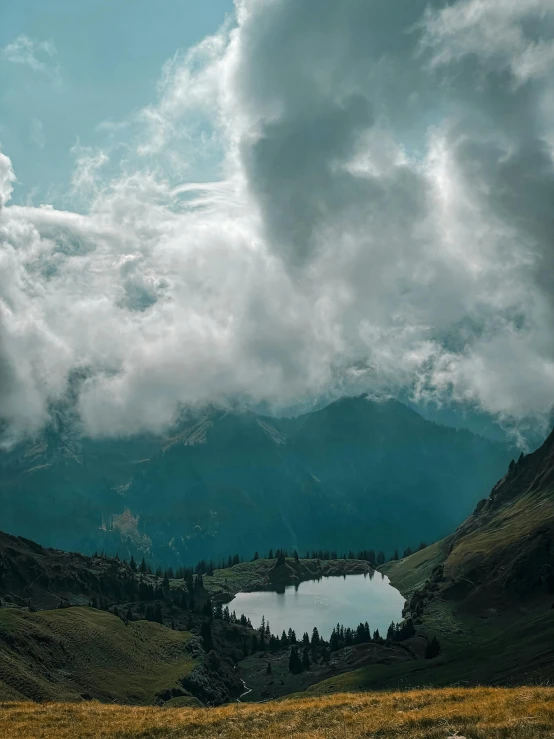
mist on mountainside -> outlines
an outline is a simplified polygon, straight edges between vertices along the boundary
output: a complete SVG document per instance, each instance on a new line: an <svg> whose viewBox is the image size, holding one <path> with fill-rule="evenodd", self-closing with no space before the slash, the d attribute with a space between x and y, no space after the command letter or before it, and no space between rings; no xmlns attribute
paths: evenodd
<svg viewBox="0 0 554 739"><path fill-rule="evenodd" d="M0 496L5 530L54 546L91 553L96 550L137 556L172 565L226 557L233 552L247 558L271 546L303 551L323 548L343 553L370 547L387 552L436 540L457 526L496 481L515 451L506 444L495 443L464 430L457 430L429 422L401 403L391 400L377 401L362 397L343 399L321 409L295 418L272 418L245 411L211 410L200 416L188 418L167 437L146 436L105 441L51 431L0 456Z"/></svg>

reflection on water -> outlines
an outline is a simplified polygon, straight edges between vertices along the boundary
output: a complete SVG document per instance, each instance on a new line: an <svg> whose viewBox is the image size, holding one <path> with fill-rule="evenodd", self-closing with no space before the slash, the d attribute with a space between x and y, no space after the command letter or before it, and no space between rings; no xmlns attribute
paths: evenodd
<svg viewBox="0 0 554 739"><path fill-rule="evenodd" d="M294 629L299 638L306 630L310 635L315 625L323 637L328 639L334 626L338 623L355 628L360 622L368 621L371 631L377 629L384 634L392 621L401 621L404 598L390 583L387 577L378 573L349 575L341 577L326 577L268 591L238 594L228 607L239 615L243 613L250 618L255 627L259 625L263 616L269 621L272 633L280 635L283 630Z"/></svg>

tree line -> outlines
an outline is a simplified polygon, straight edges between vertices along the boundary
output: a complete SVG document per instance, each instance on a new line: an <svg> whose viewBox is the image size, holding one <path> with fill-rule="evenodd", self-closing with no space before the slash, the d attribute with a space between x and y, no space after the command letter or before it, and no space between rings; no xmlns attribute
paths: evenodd
<svg viewBox="0 0 554 739"><path fill-rule="evenodd" d="M124 565L128 565L134 573L146 574L169 580L174 579L186 580L197 575L204 575L212 576L215 570L221 570L230 568L247 561L237 554L233 554L218 561L201 559L193 566L182 566L175 568L171 567L164 569L160 567L153 568L143 556L139 565L132 554L128 564L126 559L121 560ZM382 550L365 549L340 553L335 550L324 549L314 550L306 550L302 558L309 560L320 560L325 561L341 559L366 561L371 565L375 567L383 564L387 561L394 561L400 559L399 551L397 547L388 558ZM261 559L278 560L278 564L284 563L289 557L299 561L300 556L296 548L290 553L284 549L274 549L270 548L266 554L261 556L257 550L249 561L253 562ZM403 550L402 558L406 557L427 547L426 543L422 542L416 550L409 546ZM93 558L111 559L102 553L95 552ZM120 561L118 553L113 559L118 562Z"/></svg>

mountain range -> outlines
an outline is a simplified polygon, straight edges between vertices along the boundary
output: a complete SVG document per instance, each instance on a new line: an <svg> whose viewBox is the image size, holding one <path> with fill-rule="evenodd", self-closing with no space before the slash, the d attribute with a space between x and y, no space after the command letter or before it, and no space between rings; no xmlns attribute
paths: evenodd
<svg viewBox="0 0 554 739"><path fill-rule="evenodd" d="M293 418L272 418L247 411L211 409L182 421L167 435L109 439L89 439L59 425L0 454L0 489L1 529L54 547L91 553L97 550L128 557L132 554L162 565L188 564L204 558L217 560L235 553L245 557L279 546L291 551L325 548L341 552L371 547L392 555L394 547L404 548L439 539L457 526L498 479L515 451L506 444L489 441L468 431L445 427L422 418L419 414L396 400L377 401L362 396L341 399L322 409Z"/></svg>

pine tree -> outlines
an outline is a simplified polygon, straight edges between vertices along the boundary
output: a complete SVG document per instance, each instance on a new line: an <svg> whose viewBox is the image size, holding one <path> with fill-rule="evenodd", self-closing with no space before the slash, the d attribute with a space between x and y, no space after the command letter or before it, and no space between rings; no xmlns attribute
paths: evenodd
<svg viewBox="0 0 554 739"><path fill-rule="evenodd" d="M320 638L319 633L317 627L314 627L313 630L311 639L311 643L312 647L316 647L318 646L320 642Z"/></svg>
<svg viewBox="0 0 554 739"><path fill-rule="evenodd" d="M137 566L133 555L131 555L130 564L130 568L134 571L132 572L136 572L137 568Z"/></svg>
<svg viewBox="0 0 554 739"><path fill-rule="evenodd" d="M141 574L146 574L146 565L144 557L143 557L141 561L140 568L139 567Z"/></svg>
<svg viewBox="0 0 554 739"><path fill-rule="evenodd" d="M132 622L133 620L133 614L131 609L129 605L127 608L126 615L126 617L125 617L128 622Z"/></svg>
<svg viewBox="0 0 554 739"><path fill-rule="evenodd" d="M425 652L425 659L432 659L440 654L441 650L440 644L435 635L431 641L427 644Z"/></svg>
<svg viewBox="0 0 554 739"><path fill-rule="evenodd" d="M302 668L305 670L309 670L311 665L309 655L309 650L306 646L303 651L302 660Z"/></svg>
<svg viewBox="0 0 554 739"><path fill-rule="evenodd" d="M201 627L200 634L203 640L204 649L206 653L214 649L211 629L211 625L209 621L204 620Z"/></svg>
<svg viewBox="0 0 554 739"><path fill-rule="evenodd" d="M302 663L298 653L298 649L296 645L292 645L289 658L289 671L293 673L293 674L297 674L302 671Z"/></svg>
<svg viewBox="0 0 554 739"><path fill-rule="evenodd" d="M268 660L266 670L266 674L270 675L272 673L271 662L269 661Z"/></svg>

